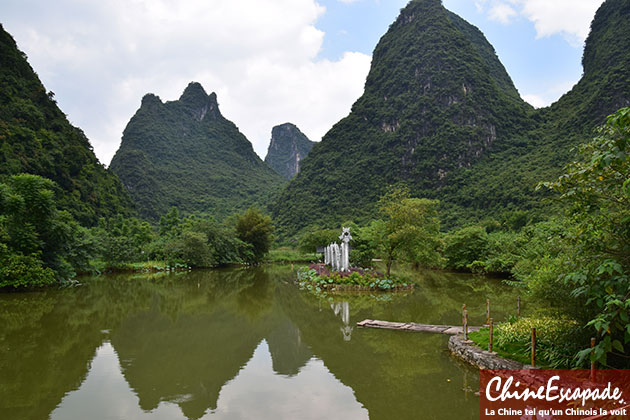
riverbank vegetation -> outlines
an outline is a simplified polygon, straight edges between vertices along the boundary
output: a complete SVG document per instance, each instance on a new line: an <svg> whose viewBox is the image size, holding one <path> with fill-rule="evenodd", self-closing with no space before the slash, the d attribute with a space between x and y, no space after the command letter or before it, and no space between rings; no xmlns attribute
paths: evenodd
<svg viewBox="0 0 630 420"><path fill-rule="evenodd" d="M157 227L133 217L126 218L121 215L108 219L101 218L96 226L89 228L81 226L68 212L57 210L53 181L34 175L17 175L9 178L6 183L0 183L0 289L21 289L56 284L68 284L77 274L110 271L166 271L224 266L230 264L256 264L262 262L271 245L273 228L269 217L252 208L237 214L222 223L205 214L194 214L181 218L176 207L162 217Z"/></svg>

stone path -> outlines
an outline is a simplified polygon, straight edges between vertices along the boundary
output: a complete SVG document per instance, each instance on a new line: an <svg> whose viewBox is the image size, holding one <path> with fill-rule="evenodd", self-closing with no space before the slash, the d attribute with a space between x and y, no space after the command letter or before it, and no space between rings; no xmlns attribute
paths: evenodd
<svg viewBox="0 0 630 420"><path fill-rule="evenodd" d="M463 334L463 326L435 325L410 323L393 322L367 319L357 323L359 327L377 328L406 331L438 333L452 335ZM478 331L482 328L478 326L468 326L468 332Z"/></svg>

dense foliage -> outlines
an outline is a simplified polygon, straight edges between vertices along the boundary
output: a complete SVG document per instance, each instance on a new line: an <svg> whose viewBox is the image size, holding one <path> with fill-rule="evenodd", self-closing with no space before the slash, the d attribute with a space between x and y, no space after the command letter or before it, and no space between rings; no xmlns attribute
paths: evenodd
<svg viewBox="0 0 630 420"><path fill-rule="evenodd" d="M116 214L133 215L133 207L127 193L118 178L100 164L94 154L91 145L81 130L71 125L56 103L53 92L47 92L36 74L27 62L25 54L19 50L13 38L0 25L0 181L5 180L10 176L22 173L36 174L55 181L52 187L56 196L59 208L69 211L81 223L90 225L95 224L99 217L111 217Z"/></svg>
<svg viewBox="0 0 630 420"><path fill-rule="evenodd" d="M74 275L74 269L85 267L88 263L89 256L94 245L88 238L86 231L76 223L69 213L57 209L54 197L54 185L52 181L33 175L18 175L10 177L6 184L0 184L0 288L12 287L41 286L68 279Z"/></svg>
<svg viewBox="0 0 630 420"><path fill-rule="evenodd" d="M293 178L299 171L300 163L310 152L314 144L294 125L290 123L286 123L272 128L272 135L267 154L264 160L269 165L280 175L287 180Z"/></svg>
<svg viewBox="0 0 630 420"><path fill-rule="evenodd" d="M235 228L236 236L242 241L250 246L251 254L247 262L253 263L257 263L261 262L270 249L273 238L273 225L270 217L253 208L249 208L248 210L236 216Z"/></svg>
<svg viewBox="0 0 630 420"><path fill-rule="evenodd" d="M251 144L235 125L220 114L215 93L208 96L200 84L190 83L179 100L164 103L156 96L149 94L144 97L141 106L125 128L121 145L111 163L111 170L118 175L128 189L142 217L155 222L172 207L176 206L183 213L204 212L211 213L220 220L236 211L243 210L255 203L263 203L283 182L282 178L277 174L256 155Z"/></svg>
<svg viewBox="0 0 630 420"><path fill-rule="evenodd" d="M109 219L101 218L92 229L81 227L69 212L58 209L54 194L55 186L52 181L38 176L24 174L10 177L7 183L0 183L0 289L25 288L67 283L77 274L105 270L126 270L133 267L132 263L147 263L140 266L144 269L176 267L183 268L195 267L199 268L261 262L269 250L273 228L270 217L251 209L220 224L210 215L196 213L181 219L177 208L173 208L161 218L160 225L155 227L134 217L117 216Z"/></svg>
<svg viewBox="0 0 630 420"><path fill-rule="evenodd" d="M585 311L594 318L587 324L597 332L598 344L595 349L583 351L582 356L590 355L591 359L616 365L628 364L630 339L630 108L624 108L609 117L606 124L599 129L598 136L580 148L581 158L568 165L566 173L555 182L544 184L561 194L561 199L570 206L567 217L572 226L567 232L568 249L562 269L563 280L572 290L572 295L586 300Z"/></svg>

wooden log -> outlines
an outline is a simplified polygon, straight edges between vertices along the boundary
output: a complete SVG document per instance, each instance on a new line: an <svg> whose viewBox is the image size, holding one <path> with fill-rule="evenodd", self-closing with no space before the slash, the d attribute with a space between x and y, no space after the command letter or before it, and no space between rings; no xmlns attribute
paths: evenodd
<svg viewBox="0 0 630 420"><path fill-rule="evenodd" d="M438 333L450 335L462 334L465 329L461 326L439 325L426 324L406 323L373 320L367 319L356 323L358 327L375 328L395 330L402 331L421 332ZM468 332L478 331L482 328L479 326L468 326Z"/></svg>

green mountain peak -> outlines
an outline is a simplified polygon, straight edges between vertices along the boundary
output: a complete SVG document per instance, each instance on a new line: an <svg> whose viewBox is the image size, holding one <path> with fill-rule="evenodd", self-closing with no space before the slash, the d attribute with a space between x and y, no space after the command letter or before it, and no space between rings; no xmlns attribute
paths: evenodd
<svg viewBox="0 0 630 420"><path fill-rule="evenodd" d="M220 218L260 202L284 181L256 155L251 144L232 122L224 118L219 111L216 93L208 95L200 84L193 82L188 85L179 99L162 103L158 97L150 94L144 96L141 106L125 128L120 148L112 160L110 167L121 179L133 198L141 215L151 220L157 220L173 206L177 206L183 214L198 211L209 212Z"/></svg>
<svg viewBox="0 0 630 420"><path fill-rule="evenodd" d="M591 29L585 44L582 62L584 69L583 77L571 90L552 105L547 116L566 138L567 134L589 135L593 127L604 122L605 117L621 107L630 106L630 0L606 0L598 9L591 24Z"/></svg>
<svg viewBox="0 0 630 420"><path fill-rule="evenodd" d="M598 9L592 22L589 35L586 41L582 62L585 75L590 75L601 71L628 64L628 51L630 51L630 23L627 18L630 14L630 0L607 0Z"/></svg>
<svg viewBox="0 0 630 420"><path fill-rule="evenodd" d="M354 103L350 115L336 124L301 164L301 170L284 191L274 212L277 220L287 234L294 233L302 227L333 219L360 220L372 214L375 203L389 185L401 182L408 184L417 196L438 197L440 190L449 189L454 174L476 164L494 150L506 147L517 133L527 130L531 124L528 115L534 109L522 100L492 47L479 30L445 9L439 0L417 0L409 3L376 46L363 95Z"/></svg>
<svg viewBox="0 0 630 420"><path fill-rule="evenodd" d="M219 109L216 95L214 92L208 95L200 83L195 82L191 82L186 88L178 101L187 107L194 118L200 121L206 118L217 118L221 116Z"/></svg>

